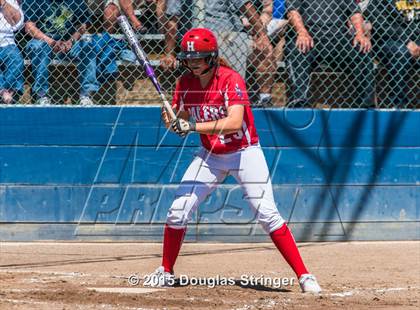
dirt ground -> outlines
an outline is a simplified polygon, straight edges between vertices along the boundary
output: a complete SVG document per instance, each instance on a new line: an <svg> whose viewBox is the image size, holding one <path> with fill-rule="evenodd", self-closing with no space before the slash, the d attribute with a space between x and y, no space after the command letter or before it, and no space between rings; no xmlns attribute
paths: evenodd
<svg viewBox="0 0 420 310"><path fill-rule="evenodd" d="M215 309L372 309L418 309L420 305L420 242L362 242L340 243L300 243L299 247L308 267L317 277L324 292L318 296L302 294L297 283L279 287L277 280L287 281L294 276L273 245L267 243L249 244L230 244L190 243L184 244L175 270L178 277L190 278L191 284L145 293L142 284L130 285L128 281L148 274L161 264L161 244L141 243L52 243L0 243L0 309ZM195 281L207 281L207 285L193 285ZM232 285L226 284L222 280L232 278ZM219 283L214 287L210 284L218 279ZM260 277L250 283L251 276ZM101 292L105 287L112 292ZM123 288L126 292L113 292Z"/></svg>

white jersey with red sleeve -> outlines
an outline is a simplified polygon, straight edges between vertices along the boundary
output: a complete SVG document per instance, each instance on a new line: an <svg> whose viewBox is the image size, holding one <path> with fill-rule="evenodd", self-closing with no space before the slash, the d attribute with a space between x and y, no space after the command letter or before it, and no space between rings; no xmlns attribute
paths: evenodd
<svg viewBox="0 0 420 310"><path fill-rule="evenodd" d="M186 74L181 77L177 84L173 100L173 106L180 111L187 111L189 114L197 123L213 121L227 117L227 108L232 105L240 104L244 106L244 112L242 128L237 133L215 135L199 134L203 145L208 151L218 154L231 153L255 144L259 141L254 122L254 118L252 112L244 80L238 73L231 69L223 66L219 66L216 71L212 79L205 88L202 87L198 78L191 74Z"/></svg>

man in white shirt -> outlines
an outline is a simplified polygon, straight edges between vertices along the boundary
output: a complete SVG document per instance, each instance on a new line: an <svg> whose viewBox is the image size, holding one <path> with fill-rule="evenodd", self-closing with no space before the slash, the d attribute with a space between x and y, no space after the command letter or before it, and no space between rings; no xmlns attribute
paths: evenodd
<svg viewBox="0 0 420 310"><path fill-rule="evenodd" d="M0 0L0 69L2 66L4 70L0 70L0 103L9 104L16 102L19 97L23 92L23 86L24 82L23 75L24 64L22 55L15 43L14 37L14 33L23 27L24 21L24 15L16 0Z"/></svg>

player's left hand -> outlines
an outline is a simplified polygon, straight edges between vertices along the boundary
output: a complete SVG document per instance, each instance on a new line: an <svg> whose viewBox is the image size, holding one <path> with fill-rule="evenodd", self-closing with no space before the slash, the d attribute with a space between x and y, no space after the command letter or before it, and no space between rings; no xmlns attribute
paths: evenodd
<svg viewBox="0 0 420 310"><path fill-rule="evenodd" d="M173 121L172 122L172 127L173 131L182 137L186 136L189 132L194 131L195 131L195 124L185 120L181 118L178 118Z"/></svg>

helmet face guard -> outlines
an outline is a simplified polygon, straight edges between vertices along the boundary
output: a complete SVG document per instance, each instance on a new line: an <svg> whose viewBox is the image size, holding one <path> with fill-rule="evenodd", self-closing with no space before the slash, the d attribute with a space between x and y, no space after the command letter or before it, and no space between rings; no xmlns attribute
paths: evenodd
<svg viewBox="0 0 420 310"><path fill-rule="evenodd" d="M212 57L217 57L218 54L217 51L211 52L203 52L189 51L183 52L185 51L181 51L181 52L177 54L177 59L181 61L187 60L190 59L196 59Z"/></svg>

